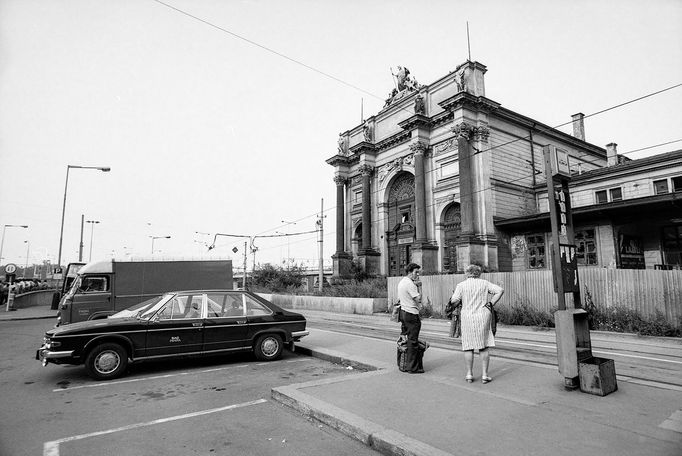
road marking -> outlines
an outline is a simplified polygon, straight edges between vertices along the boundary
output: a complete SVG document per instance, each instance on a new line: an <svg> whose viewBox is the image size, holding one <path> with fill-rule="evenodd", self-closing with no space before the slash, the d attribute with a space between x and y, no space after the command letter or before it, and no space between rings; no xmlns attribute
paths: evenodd
<svg viewBox="0 0 682 456"><path fill-rule="evenodd" d="M110 434L118 432L130 430L148 426L170 422L219 412L229 410L251 406L267 402L266 398L257 400L211 409L179 415L171 417L163 418L151 421L133 424L112 429L100 431L68 437L53 441L45 442L44 447L43 456L59 456L59 445L62 443L85 439L86 438Z"/></svg>

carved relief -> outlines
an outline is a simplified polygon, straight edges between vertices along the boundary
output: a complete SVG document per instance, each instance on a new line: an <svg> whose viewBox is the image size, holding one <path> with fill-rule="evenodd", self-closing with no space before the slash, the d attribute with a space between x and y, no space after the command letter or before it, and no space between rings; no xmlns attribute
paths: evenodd
<svg viewBox="0 0 682 456"><path fill-rule="evenodd" d="M383 182L386 177L395 169L402 170L404 166L414 166L414 154L408 154L407 156L395 159L390 162L383 165L377 169L378 178L380 182Z"/></svg>
<svg viewBox="0 0 682 456"><path fill-rule="evenodd" d="M455 138L453 138L434 146L434 155L440 155L446 152L453 150L457 150L457 142Z"/></svg>
<svg viewBox="0 0 682 456"><path fill-rule="evenodd" d="M362 177L358 175L356 176L354 176L351 180L351 185L355 186L356 185L360 185L362 182Z"/></svg>

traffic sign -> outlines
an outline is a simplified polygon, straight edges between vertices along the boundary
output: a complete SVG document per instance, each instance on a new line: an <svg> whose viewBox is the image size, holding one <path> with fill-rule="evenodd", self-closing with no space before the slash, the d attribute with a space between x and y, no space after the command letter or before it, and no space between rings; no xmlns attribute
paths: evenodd
<svg viewBox="0 0 682 456"><path fill-rule="evenodd" d="M5 265L5 273L8 274L12 274L16 272L17 268L16 264L8 263L9 264Z"/></svg>

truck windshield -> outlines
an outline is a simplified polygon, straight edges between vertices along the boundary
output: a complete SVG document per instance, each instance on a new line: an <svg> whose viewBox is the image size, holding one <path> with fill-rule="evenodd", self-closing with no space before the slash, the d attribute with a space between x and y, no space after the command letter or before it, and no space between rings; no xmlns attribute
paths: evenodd
<svg viewBox="0 0 682 456"><path fill-rule="evenodd" d="M108 317L111 318L119 318L134 317L140 315L144 313L166 298L167 296L163 295L142 302L127 309L120 311Z"/></svg>

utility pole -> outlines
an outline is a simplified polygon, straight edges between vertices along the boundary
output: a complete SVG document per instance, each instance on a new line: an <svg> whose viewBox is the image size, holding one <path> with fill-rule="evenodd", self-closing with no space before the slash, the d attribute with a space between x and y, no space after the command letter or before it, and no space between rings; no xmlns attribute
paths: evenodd
<svg viewBox="0 0 682 456"><path fill-rule="evenodd" d="M244 259L243 266L244 270L243 277L243 287L246 291L247 289L247 285L246 287L247 281L247 241L245 241L244 244Z"/></svg>
<svg viewBox="0 0 682 456"><path fill-rule="evenodd" d="M83 248L83 240L84 220L84 214L82 214L81 217L81 226L80 235L79 254L79 262L82 262Z"/></svg>
<svg viewBox="0 0 682 456"><path fill-rule="evenodd" d="M319 263L318 284L318 288L321 293L323 290L323 282L324 278L323 265L323 227L324 209L323 197L321 200L321 209L319 218L318 222L319 226Z"/></svg>

